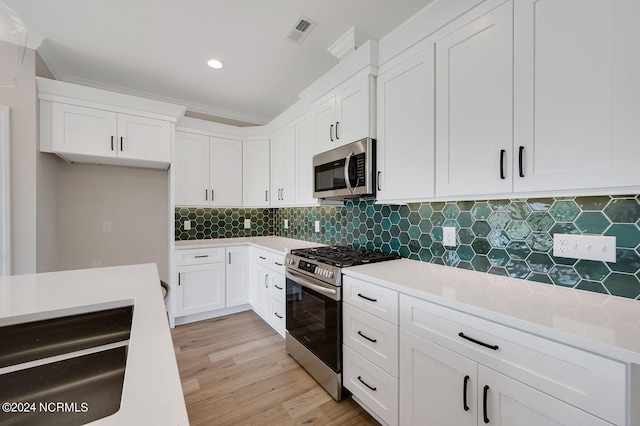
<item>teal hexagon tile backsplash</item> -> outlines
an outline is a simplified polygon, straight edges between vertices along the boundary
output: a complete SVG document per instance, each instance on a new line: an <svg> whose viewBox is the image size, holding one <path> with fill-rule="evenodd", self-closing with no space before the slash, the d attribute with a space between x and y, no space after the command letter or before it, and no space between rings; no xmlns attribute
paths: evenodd
<svg viewBox="0 0 640 426"><path fill-rule="evenodd" d="M602 196L489 200L411 203L404 205L375 204L373 199L346 201L344 206L323 206L268 209L216 209L175 207L175 239L179 240L274 235L327 244L349 245L396 253L406 258L545 283L631 298L640 298L640 195ZM614 235L617 239L617 258L615 263L559 258L552 256L553 237L555 233ZM442 226L456 227L457 246L449 247L442 245ZM245 217L253 220L250 231L243 228ZM192 230L184 230L183 221L192 219ZM320 232L314 232L314 221L320 221ZM284 228L284 219L288 219L288 228Z"/></svg>

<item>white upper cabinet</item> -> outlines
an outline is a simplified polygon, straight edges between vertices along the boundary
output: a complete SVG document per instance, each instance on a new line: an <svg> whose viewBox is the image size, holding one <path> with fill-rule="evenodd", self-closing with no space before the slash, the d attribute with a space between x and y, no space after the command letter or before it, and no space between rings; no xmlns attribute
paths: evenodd
<svg viewBox="0 0 640 426"><path fill-rule="evenodd" d="M312 105L312 111L315 119L316 135L316 142L320 153L367 137L375 136L374 121L375 103L373 76L366 76L345 87L340 88L328 98L324 98Z"/></svg>
<svg viewBox="0 0 640 426"><path fill-rule="evenodd" d="M296 136L296 205L317 205L319 200L313 197L314 185L313 157L317 152L315 121L311 118L307 118L296 124L295 128Z"/></svg>
<svg viewBox="0 0 640 426"><path fill-rule="evenodd" d="M640 58L638 51L640 28L632 17L640 17L640 2L633 0L523 0L515 3L514 18L514 70L515 140L514 163L519 170L515 174L514 188L516 192L629 186L640 185L640 174L637 169L640 152L640 80ZM521 150L523 169L519 168Z"/></svg>
<svg viewBox="0 0 640 426"><path fill-rule="evenodd" d="M447 36L436 43L436 196L456 196L507 193L512 190L510 159L512 155L513 137L513 98L512 94L513 70L513 13L512 3L508 1Z"/></svg>
<svg viewBox="0 0 640 426"><path fill-rule="evenodd" d="M394 65L377 77L377 170L377 202L390 202L434 197L435 113L434 109L435 97L435 66L434 47L432 45Z"/></svg>
<svg viewBox="0 0 640 426"><path fill-rule="evenodd" d="M182 206L214 206L237 207L242 206L242 142L238 140L227 139L192 133L182 132L176 132L175 165L175 204Z"/></svg>
<svg viewBox="0 0 640 426"><path fill-rule="evenodd" d="M250 207L268 207L271 194L269 194L270 190L270 144L268 139L260 140L243 141L243 206Z"/></svg>
<svg viewBox="0 0 640 426"><path fill-rule="evenodd" d="M40 125L40 151L55 154L70 162L77 162L165 169L170 166L173 124L185 111L184 107L43 78L35 77L38 89Z"/></svg>
<svg viewBox="0 0 640 426"><path fill-rule="evenodd" d="M271 206L282 206L295 204L296 186L295 178L296 168L296 150L295 127L292 127L275 136L271 141L271 159L271 192L272 196L271 201Z"/></svg>

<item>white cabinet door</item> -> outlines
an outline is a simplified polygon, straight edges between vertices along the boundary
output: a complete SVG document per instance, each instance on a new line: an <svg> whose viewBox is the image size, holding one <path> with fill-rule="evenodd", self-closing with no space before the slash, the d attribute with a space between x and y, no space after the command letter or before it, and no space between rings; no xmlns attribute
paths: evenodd
<svg viewBox="0 0 640 426"><path fill-rule="evenodd" d="M404 330L400 330L400 375L399 379L400 425L429 425L436 426L445 425L468 426L477 425L478 406L476 401L477 375L477 363L469 359L428 341Z"/></svg>
<svg viewBox="0 0 640 426"><path fill-rule="evenodd" d="M170 133L171 129L168 121L159 120L155 119L124 114L118 114L118 158L151 161L170 163L170 150L171 138Z"/></svg>
<svg viewBox="0 0 640 426"><path fill-rule="evenodd" d="M436 47L436 196L442 196L504 193L512 191L511 163L513 140L512 134L513 106L512 88L513 74L513 29L512 2L507 2L437 42Z"/></svg>
<svg viewBox="0 0 640 426"><path fill-rule="evenodd" d="M336 110L335 101L335 97L331 97L331 98L321 103L313 105L312 111L315 119L316 141L318 148L318 152L324 152L332 149L336 147L335 134Z"/></svg>
<svg viewBox="0 0 640 426"><path fill-rule="evenodd" d="M377 107L377 154L378 182L377 201L396 201L434 197L435 137L435 66L434 47L430 46L378 76L377 83L378 102Z"/></svg>
<svg viewBox="0 0 640 426"><path fill-rule="evenodd" d="M176 316L182 316L220 309L225 307L225 262L216 263L183 267L177 268L178 276L178 284L176 296Z"/></svg>
<svg viewBox="0 0 640 426"><path fill-rule="evenodd" d="M514 133L517 150L514 164L519 164L519 150L523 150L523 178L517 170L513 187L518 191L528 191L612 187L640 184L640 174L637 170L640 147L638 136L640 132L640 59L637 42L640 38L640 28L632 17L640 16L640 2L632 0L567 0L563 1L543 0L527 0L515 2L514 89Z"/></svg>
<svg viewBox="0 0 640 426"><path fill-rule="evenodd" d="M372 126L372 112L376 107L370 103L373 84L373 77L367 76L340 92L336 96L336 127L335 132L336 146L344 145L373 135L371 130Z"/></svg>
<svg viewBox="0 0 640 426"><path fill-rule="evenodd" d="M250 282L249 251L249 247L243 246L227 247L226 252L227 257L226 262L226 307L230 307L249 303L249 286Z"/></svg>
<svg viewBox="0 0 640 426"><path fill-rule="evenodd" d="M117 157L117 114L113 112L54 102L52 102L52 147L54 152L92 155L106 157Z"/></svg>
<svg viewBox="0 0 640 426"><path fill-rule="evenodd" d="M242 141L213 137L210 138L209 172L210 180L209 195L210 205L215 206L238 207L242 206L243 156Z"/></svg>
<svg viewBox="0 0 640 426"><path fill-rule="evenodd" d="M295 205L295 190L296 184L295 179L296 167L295 169L296 157L295 153L296 149L295 130L293 126L271 140L271 205L276 206Z"/></svg>
<svg viewBox="0 0 640 426"><path fill-rule="evenodd" d="M478 365L478 388L477 392L478 424L532 426L557 426L561 425L592 426L612 425L579 409L488 368ZM454 422L449 424L459 424Z"/></svg>
<svg viewBox="0 0 640 426"><path fill-rule="evenodd" d="M178 206L193 206L208 205L210 199L209 188L209 136L183 132L176 132L176 140L174 165L175 171L174 175L175 179L174 187L175 189L175 204Z"/></svg>
<svg viewBox="0 0 640 426"><path fill-rule="evenodd" d="M269 179L270 175L269 171L270 167L269 144L269 140L256 140L252 141L243 141L243 206L248 207L269 207L269 192L270 184Z"/></svg>
<svg viewBox="0 0 640 426"><path fill-rule="evenodd" d="M315 119L309 118L297 124L295 129L296 133L295 139L296 141L296 173L295 177L296 185L296 205L317 205L319 200L313 197L314 183L313 156L318 153L316 142Z"/></svg>
<svg viewBox="0 0 640 426"><path fill-rule="evenodd" d="M256 307L259 313L265 318L269 318L270 300L271 272L265 265L256 265L257 275L257 282L253 284L258 286L257 296L258 298Z"/></svg>

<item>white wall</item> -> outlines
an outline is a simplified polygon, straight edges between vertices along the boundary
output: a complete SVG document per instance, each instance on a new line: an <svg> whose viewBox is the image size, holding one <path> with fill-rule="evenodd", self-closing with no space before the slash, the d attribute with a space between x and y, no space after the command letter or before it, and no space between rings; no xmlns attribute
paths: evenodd
<svg viewBox="0 0 640 426"><path fill-rule="evenodd" d="M12 128L11 157L11 248L12 263L11 274L36 273L36 169L37 141L36 130L37 126L36 105L35 67L35 51L28 49L25 54L24 63L16 87L0 87L0 104L6 105L11 108L11 124Z"/></svg>
<svg viewBox="0 0 640 426"><path fill-rule="evenodd" d="M103 266L111 266L142 263L157 263L161 280L168 280L168 202L168 172L164 171L111 166L72 164L61 162L58 175L59 207L58 265L60 270L90 268L93 261L101 261ZM112 222L112 233L102 233L102 227L104 221Z"/></svg>

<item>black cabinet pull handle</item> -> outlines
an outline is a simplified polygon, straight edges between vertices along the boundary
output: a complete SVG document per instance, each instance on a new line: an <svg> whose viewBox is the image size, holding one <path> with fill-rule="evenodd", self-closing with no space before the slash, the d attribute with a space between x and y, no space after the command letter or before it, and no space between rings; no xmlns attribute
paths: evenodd
<svg viewBox="0 0 640 426"><path fill-rule="evenodd" d="M368 384L362 380L361 376L358 376L358 380L363 384L373 391L375 391L378 389L375 387L373 387Z"/></svg>
<svg viewBox="0 0 640 426"><path fill-rule="evenodd" d="M519 149L519 175L521 178L525 177L524 173L523 172L523 153L525 148L524 146L520 146Z"/></svg>
<svg viewBox="0 0 640 426"><path fill-rule="evenodd" d="M228 255L228 261L230 265L231 263L231 252L229 252Z"/></svg>
<svg viewBox="0 0 640 426"><path fill-rule="evenodd" d="M197 255L193 257L197 258L206 258L210 256L208 255Z"/></svg>
<svg viewBox="0 0 640 426"><path fill-rule="evenodd" d="M111 149L113 152L114 148L114 137L112 134L111 139Z"/></svg>
<svg viewBox="0 0 640 426"><path fill-rule="evenodd" d="M266 257L260 256L259 257L260 259L265 260L266 260Z"/></svg>
<svg viewBox="0 0 640 426"><path fill-rule="evenodd" d="M120 150L123 151L123 137L121 137L120 140Z"/></svg>
<svg viewBox="0 0 640 426"><path fill-rule="evenodd" d="M381 190L380 185L380 181L381 173L379 170L377 173L377 190L379 191Z"/></svg>
<svg viewBox="0 0 640 426"><path fill-rule="evenodd" d="M181 283L181 273L178 273L178 284L180 287Z"/></svg>
<svg viewBox="0 0 640 426"><path fill-rule="evenodd" d="M212 200L210 201L214 201L215 197L214 196L214 190L212 189L210 190L212 195Z"/></svg>
<svg viewBox="0 0 640 426"><path fill-rule="evenodd" d="M284 289L283 288L277 285L274 285L276 289L280 290Z"/></svg>
<svg viewBox="0 0 640 426"><path fill-rule="evenodd" d="M266 190L265 193L265 201L268 201L268 190Z"/></svg>
<svg viewBox="0 0 640 426"><path fill-rule="evenodd" d="M362 293L358 293L357 295L362 298L369 301L373 302L377 302L377 299L370 298L361 294Z"/></svg>
<svg viewBox="0 0 640 426"><path fill-rule="evenodd" d="M467 403L467 390L468 382L470 378L471 377L467 375L464 377L463 392L463 407L465 411L469 411L469 407Z"/></svg>
<svg viewBox="0 0 640 426"><path fill-rule="evenodd" d="M335 129L335 135L336 139L339 139L338 132L339 134L339 122L336 122Z"/></svg>
<svg viewBox="0 0 640 426"><path fill-rule="evenodd" d="M275 265L279 266L283 266L283 264L278 262L274 262L275 264Z"/></svg>
<svg viewBox="0 0 640 426"><path fill-rule="evenodd" d="M208 191L209 190L205 189L205 201L208 201Z"/></svg>
<svg viewBox="0 0 640 426"><path fill-rule="evenodd" d="M504 156L506 151L503 149L501 150L500 151L500 179L505 179L504 168Z"/></svg>
<svg viewBox="0 0 640 426"><path fill-rule="evenodd" d="M493 350L498 350L500 346L496 345L490 345L467 336L462 332L461 331L458 335L458 336L470 341L474 343Z"/></svg>
<svg viewBox="0 0 640 426"><path fill-rule="evenodd" d="M276 312L274 312L274 315L279 318L281 319L284 317L280 315Z"/></svg>
<svg viewBox="0 0 640 426"><path fill-rule="evenodd" d="M489 387L488 385L485 385L483 389L483 411L484 423L486 424L490 422L490 420L487 415L487 403Z"/></svg>
<svg viewBox="0 0 640 426"><path fill-rule="evenodd" d="M369 341L375 343L377 342L377 339L373 339L365 335L360 331L358 331L357 334Z"/></svg>
<svg viewBox="0 0 640 426"><path fill-rule="evenodd" d="M334 141L333 136L333 127L334 127L333 123L330 127L330 140L333 141Z"/></svg>

